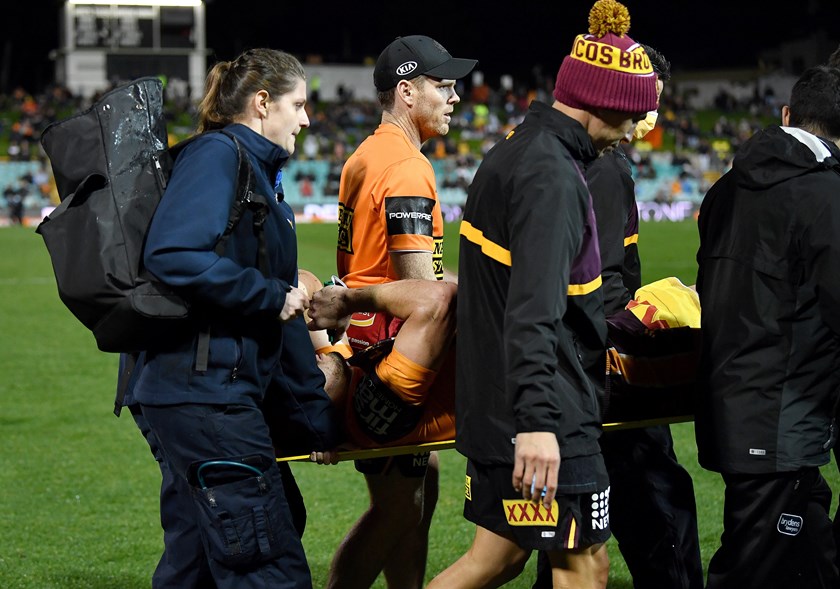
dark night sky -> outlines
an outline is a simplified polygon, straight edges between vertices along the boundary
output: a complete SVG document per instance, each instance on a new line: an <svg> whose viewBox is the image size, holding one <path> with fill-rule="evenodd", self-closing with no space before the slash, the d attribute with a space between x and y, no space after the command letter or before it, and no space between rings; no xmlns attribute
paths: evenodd
<svg viewBox="0 0 840 589"><path fill-rule="evenodd" d="M426 34L439 40L455 56L477 58L491 83L502 72L526 77L536 65L553 74L577 34L585 32L591 0L509 3L429 0L414 2L399 0L356 2L325 0L294 2L285 0L207 0L206 5L209 59L230 59L246 47L269 46L289 51L302 59L311 54L322 54L324 62L359 63L366 57L374 57L397 35ZM756 65L758 51L778 46L781 41L809 37L822 25L830 39L840 39L840 4L835 0L805 0L782 10L771 10L765 2L726 0L684 1L626 0L631 16L630 37L657 47L670 60L675 71ZM21 0L6 4L0 30L0 85L7 89L20 84L35 91L52 81L53 65L47 55L58 45L58 15L62 0Z"/></svg>

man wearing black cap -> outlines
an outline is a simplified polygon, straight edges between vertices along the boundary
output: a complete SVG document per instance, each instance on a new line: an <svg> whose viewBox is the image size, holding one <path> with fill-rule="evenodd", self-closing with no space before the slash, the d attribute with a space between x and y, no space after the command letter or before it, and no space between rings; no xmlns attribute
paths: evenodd
<svg viewBox="0 0 840 589"><path fill-rule="evenodd" d="M460 99L455 90L455 81L469 74L476 65L476 60L453 58L436 40L420 35L396 38L379 56L374 71L374 82L383 111L380 127L359 146L344 165L339 193L339 227L337 251L337 271L349 288L407 279L443 279L442 260L443 225L432 166L420 149L425 140L448 133L453 109ZM356 461L356 469L365 474L372 503L350 531L333 558L328 587L368 588L383 571L389 587L396 589L421 588L424 576L429 527L437 496L437 455L426 454ZM352 348L359 350L395 335L401 321L385 314L358 313L354 315L347 333Z"/></svg>

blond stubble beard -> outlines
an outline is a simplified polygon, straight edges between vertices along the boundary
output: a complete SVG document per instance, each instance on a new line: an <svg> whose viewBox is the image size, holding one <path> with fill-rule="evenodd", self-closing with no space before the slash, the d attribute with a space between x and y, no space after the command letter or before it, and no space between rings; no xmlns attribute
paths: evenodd
<svg viewBox="0 0 840 589"><path fill-rule="evenodd" d="M447 135L450 129L450 125L443 121L444 114L442 112L438 113L429 106L429 102L424 93L418 101L417 106L422 116L418 117L420 124L421 137L425 136L429 138ZM446 108L442 105L441 110Z"/></svg>

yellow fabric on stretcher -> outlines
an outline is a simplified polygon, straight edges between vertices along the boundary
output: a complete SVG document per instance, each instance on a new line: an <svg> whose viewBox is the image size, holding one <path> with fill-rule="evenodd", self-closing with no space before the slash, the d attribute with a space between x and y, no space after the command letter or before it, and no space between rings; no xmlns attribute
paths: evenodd
<svg viewBox="0 0 840 589"><path fill-rule="evenodd" d="M699 298L696 292L674 277L667 277L644 286L637 291L635 298L627 304L626 310L633 314L651 333L658 330L684 328L699 329L701 314ZM670 386L692 382L694 378L698 359L695 353L682 349L675 349L673 355L659 356L645 356L637 354L625 354L612 347L607 350L608 374L620 374L625 382L630 385L657 387Z"/></svg>
<svg viewBox="0 0 840 589"><path fill-rule="evenodd" d="M692 288L685 286L677 277L667 277L644 286L637 291L634 300L630 301L625 308L632 312L648 329L662 329L683 327L700 328L700 302L697 294Z"/></svg>
<svg viewBox="0 0 840 589"><path fill-rule="evenodd" d="M674 277L669 277L644 286L638 290L635 297L623 310L607 319L609 345L606 355L606 386L602 399L602 415L605 422L627 422L636 423L651 419L672 419L686 421L693 419L695 389L699 364L701 334L700 329L700 303L697 293Z"/></svg>

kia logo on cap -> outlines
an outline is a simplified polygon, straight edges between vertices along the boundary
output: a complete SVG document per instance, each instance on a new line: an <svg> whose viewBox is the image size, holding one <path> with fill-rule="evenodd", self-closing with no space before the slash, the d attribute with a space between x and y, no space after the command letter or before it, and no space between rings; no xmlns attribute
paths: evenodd
<svg viewBox="0 0 840 589"><path fill-rule="evenodd" d="M407 74L415 70L418 66L415 61L408 61L397 67L396 72L397 74L402 76Z"/></svg>

